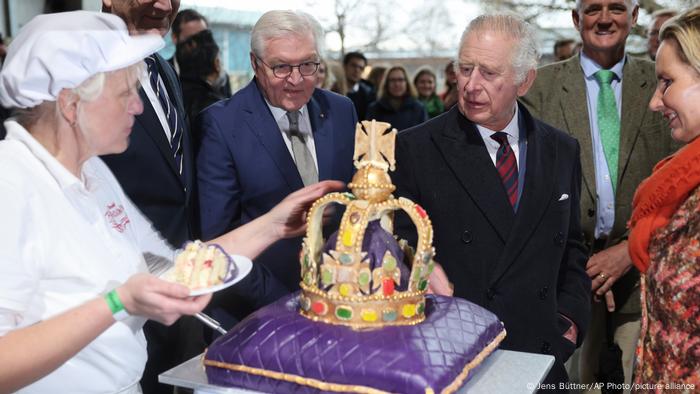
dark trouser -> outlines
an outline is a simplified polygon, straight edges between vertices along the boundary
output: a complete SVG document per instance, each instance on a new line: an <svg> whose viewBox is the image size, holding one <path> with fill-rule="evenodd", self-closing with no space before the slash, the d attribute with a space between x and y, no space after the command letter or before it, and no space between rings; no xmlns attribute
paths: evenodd
<svg viewBox="0 0 700 394"><path fill-rule="evenodd" d="M144 394L173 394L173 386L158 383L158 375L201 353L205 347L203 336L204 330L202 323L190 316L184 316L169 327L153 321L149 321L144 325L144 330L148 344L148 359L141 382L142 389Z"/></svg>

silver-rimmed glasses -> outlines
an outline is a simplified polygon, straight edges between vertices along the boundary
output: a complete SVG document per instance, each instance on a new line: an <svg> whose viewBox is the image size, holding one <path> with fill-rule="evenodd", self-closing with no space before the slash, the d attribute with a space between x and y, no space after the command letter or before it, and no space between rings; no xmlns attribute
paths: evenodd
<svg viewBox="0 0 700 394"><path fill-rule="evenodd" d="M298 64L294 65L286 64L280 64L272 66L267 64L261 59L256 56L256 59L266 66L271 69L275 77L283 79L288 77L292 73L294 68L297 68L299 72L302 76L311 76L315 74L319 68L320 62L315 61L311 61Z"/></svg>

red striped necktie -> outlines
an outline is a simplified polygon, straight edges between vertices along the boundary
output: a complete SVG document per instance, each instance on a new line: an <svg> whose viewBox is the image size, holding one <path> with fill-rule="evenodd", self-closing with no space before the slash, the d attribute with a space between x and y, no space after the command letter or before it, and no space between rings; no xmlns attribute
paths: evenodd
<svg viewBox="0 0 700 394"><path fill-rule="evenodd" d="M510 203L514 208L517 201L518 193L518 170L515 155L508 142L507 135L505 132L497 132L489 136L500 144L496 157L496 166L502 181Z"/></svg>

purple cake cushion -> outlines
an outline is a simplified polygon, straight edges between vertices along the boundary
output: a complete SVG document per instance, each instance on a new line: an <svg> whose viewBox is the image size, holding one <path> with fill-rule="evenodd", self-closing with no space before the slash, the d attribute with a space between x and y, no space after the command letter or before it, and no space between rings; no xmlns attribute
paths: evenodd
<svg viewBox="0 0 700 394"><path fill-rule="evenodd" d="M266 392L295 392L305 387L301 392L330 391L361 392L424 392L428 389L438 392L454 392L471 377L474 368L495 348L505 335L503 325L494 314L470 302L458 298L427 296L426 321L418 325L385 327L377 330L354 330L344 326L316 323L299 315L298 295L291 295L257 311L212 344L207 350L204 361L209 382L216 385L245 387Z"/></svg>
<svg viewBox="0 0 700 394"><path fill-rule="evenodd" d="M408 286L410 272L405 263L404 258L404 253L393 235L380 226L380 220L373 220L368 223L364 236L362 244L362 251L367 252L367 257L370 262L370 271L381 266L386 250L398 261L397 266L400 271L400 284L396 288L400 291L405 291ZM323 251L325 253L331 250L335 249L338 231L330 235L324 246Z"/></svg>

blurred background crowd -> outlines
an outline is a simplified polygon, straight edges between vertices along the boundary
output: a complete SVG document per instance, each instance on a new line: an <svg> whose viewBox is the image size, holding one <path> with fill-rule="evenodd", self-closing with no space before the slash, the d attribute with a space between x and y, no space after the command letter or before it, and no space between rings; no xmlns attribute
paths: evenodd
<svg viewBox="0 0 700 394"><path fill-rule="evenodd" d="M183 0L170 35L165 37L168 44L160 53L173 64L181 77L186 109L191 119L202 109L214 102L230 96L249 82L253 75L248 56L250 29L266 8L295 8L319 11L312 13L322 22L326 37L326 54L317 76L317 86L350 97L355 104L360 120L372 117L392 123L400 130L418 124L451 108L456 103L455 76L452 70L455 36L463 22L489 9L511 9L538 27L542 65L571 57L580 50L580 39L570 20L570 9L575 0L476 1L472 0L399 4L395 1L355 0L335 0L327 2L308 0L294 2L282 7L273 4L256 6L242 2L209 0L205 1ZM0 62L4 55L4 47L14 33L33 16L41 13L67 11L79 9L99 10L102 2L95 0L2 0L0 11ZM657 0L640 2L640 17L628 40L626 51L632 55L652 59L658 45L657 36L661 24L673 14L672 10L692 5L693 0ZM474 15L463 15L456 10L470 12ZM10 115L1 110L3 119Z"/></svg>

